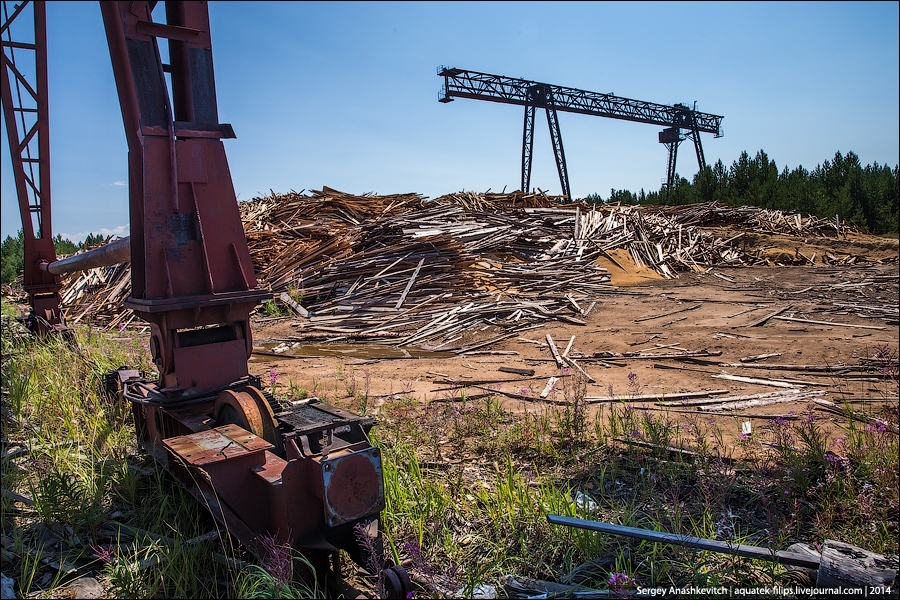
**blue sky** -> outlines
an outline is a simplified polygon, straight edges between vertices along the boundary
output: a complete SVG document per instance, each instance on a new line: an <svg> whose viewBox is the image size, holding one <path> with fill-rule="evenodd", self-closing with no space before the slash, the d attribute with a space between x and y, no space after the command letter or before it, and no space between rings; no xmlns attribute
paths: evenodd
<svg viewBox="0 0 900 600"><path fill-rule="evenodd" d="M697 101L698 110L723 115L724 138L702 137L707 161L731 164L742 151L765 150L778 165L814 167L838 152L856 151L863 163L897 164L900 135L898 3L630 3L410 3L277 3L211 2L210 12L220 120L233 125L238 138L224 142L238 198L245 201L262 193L330 187L353 193L419 192L431 197L460 190L516 189L520 179L522 108L466 99L439 104L439 64L668 104ZM88 232L127 232L127 148L98 3L52 2L48 5L53 231L79 242ZM657 140L658 126L560 112L559 119L574 196L609 193L610 189L658 189L665 176L666 150ZM537 115L532 185L556 194L560 189L544 115ZM14 235L20 225L5 130L2 145L2 236ZM678 173L691 179L698 167L688 141L679 152Z"/></svg>

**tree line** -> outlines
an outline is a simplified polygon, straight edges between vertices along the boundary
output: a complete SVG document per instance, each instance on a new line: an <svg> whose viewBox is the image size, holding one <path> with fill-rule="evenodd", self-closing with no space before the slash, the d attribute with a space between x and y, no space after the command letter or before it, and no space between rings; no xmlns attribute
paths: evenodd
<svg viewBox="0 0 900 600"><path fill-rule="evenodd" d="M900 195L900 173L896 164L893 168L875 163L863 167L857 155L852 151L843 156L840 152L811 171L801 166L791 169L786 166L780 170L762 149L753 158L745 151L727 168L720 160L698 172L691 181L677 176L672 188L647 193L642 189L638 194L625 190L611 190L609 198L603 199L598 193L588 196L587 201L630 204L680 205L716 201L733 206L750 205L764 208L794 211L826 218L837 216L875 234L898 233L898 199Z"/></svg>
<svg viewBox="0 0 900 600"><path fill-rule="evenodd" d="M8 236L0 244L0 283L12 283L23 272L24 262L24 234L21 228L16 237ZM57 256L69 255L79 250L92 248L106 242L107 238L99 234L89 234L81 244L77 244L59 234L52 239Z"/></svg>

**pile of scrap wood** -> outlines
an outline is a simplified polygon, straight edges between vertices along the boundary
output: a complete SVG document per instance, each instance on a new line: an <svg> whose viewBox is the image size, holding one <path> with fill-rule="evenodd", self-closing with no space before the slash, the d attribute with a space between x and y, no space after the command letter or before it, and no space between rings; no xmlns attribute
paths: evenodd
<svg viewBox="0 0 900 600"><path fill-rule="evenodd" d="M268 195L239 204L253 264L260 286L271 290L304 318L298 325L300 335L329 340L363 339L391 344L415 344L436 348L471 349L477 338L512 335L551 319L582 323L598 295L616 292L601 258L628 270L608 252L625 248L637 267L649 267L668 279L683 271L763 263L762 259L730 243L738 238L722 239L699 229L694 223L739 210L710 204L670 209L561 203L560 198L539 193L478 193L465 191L430 199L415 193L385 195L352 195L326 187L318 191ZM130 292L128 264L67 276L63 296L67 320L74 323L87 318L109 326L126 323L132 316L121 307Z"/></svg>
<svg viewBox="0 0 900 600"><path fill-rule="evenodd" d="M86 320L106 327L129 324L134 318L132 311L124 309L123 304L130 294L131 286L131 275L130 262L116 265L100 267L63 276L63 287L61 291L61 302L66 320L70 326Z"/></svg>
<svg viewBox="0 0 900 600"><path fill-rule="evenodd" d="M804 216L793 211L785 211L748 206L732 207L714 201L712 202L664 208L661 213L684 225L708 226L718 224L736 224L758 232L808 236L834 237L859 232L858 228L838 218L822 218L810 215Z"/></svg>

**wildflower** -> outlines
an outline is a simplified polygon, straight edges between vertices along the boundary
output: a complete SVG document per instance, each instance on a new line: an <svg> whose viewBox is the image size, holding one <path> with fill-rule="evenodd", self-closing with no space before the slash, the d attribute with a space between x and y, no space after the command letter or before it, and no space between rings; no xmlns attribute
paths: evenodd
<svg viewBox="0 0 900 600"><path fill-rule="evenodd" d="M269 371L269 382L271 386L275 386L277 383L278 379L278 375L277 370L273 369Z"/></svg>
<svg viewBox="0 0 900 600"><path fill-rule="evenodd" d="M780 416L779 416L775 418L774 423L777 426L784 426L787 422L787 420Z"/></svg>
<svg viewBox="0 0 900 600"><path fill-rule="evenodd" d="M633 430L631 435L635 438L639 438L642 437L640 430L636 429L634 430Z"/></svg>
<svg viewBox="0 0 900 600"><path fill-rule="evenodd" d="M634 409L634 405L630 403L626 405L626 410L631 411L635 410Z"/></svg>
<svg viewBox="0 0 900 600"><path fill-rule="evenodd" d="M276 544L274 535L268 534L259 538L263 557L261 563L264 569L275 579L282 584L288 584L292 579L292 560L290 549L286 546Z"/></svg>
<svg viewBox="0 0 900 600"><path fill-rule="evenodd" d="M118 326L118 327L120 331L124 331L126 328L126 324L124 323L120 323Z"/></svg>
<svg viewBox="0 0 900 600"><path fill-rule="evenodd" d="M608 582L610 589L616 590L620 590L631 581L626 573L620 572L609 575Z"/></svg>
<svg viewBox="0 0 900 600"><path fill-rule="evenodd" d="M887 422L881 419L876 419L875 422L875 429L879 432L885 432L887 429Z"/></svg>
<svg viewBox="0 0 900 600"><path fill-rule="evenodd" d="M629 382L632 383L634 382L637 377L637 374L633 372L629 372L628 377Z"/></svg>
<svg viewBox="0 0 900 600"><path fill-rule="evenodd" d="M520 390L520 394L526 396L530 396L531 391L530 388L521 388Z"/></svg>
<svg viewBox="0 0 900 600"><path fill-rule="evenodd" d="M101 546L89 545L90 550L91 550L98 560L106 564L113 562L113 557L109 549L105 548Z"/></svg>
<svg viewBox="0 0 900 600"><path fill-rule="evenodd" d="M828 462L833 466L839 466L842 462L842 458L835 454L830 453L826 453L825 457Z"/></svg>
<svg viewBox="0 0 900 600"><path fill-rule="evenodd" d="M740 441L745 442L749 440L750 438L749 434L745 433L740 433L739 436Z"/></svg>

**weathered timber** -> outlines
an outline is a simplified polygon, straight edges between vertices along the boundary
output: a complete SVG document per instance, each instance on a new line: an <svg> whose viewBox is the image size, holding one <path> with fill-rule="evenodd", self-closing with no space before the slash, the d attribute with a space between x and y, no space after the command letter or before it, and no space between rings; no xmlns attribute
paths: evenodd
<svg viewBox="0 0 900 600"><path fill-rule="evenodd" d="M681 392L632 395L628 394L620 396L585 396L584 400L588 402L608 402L623 401L634 402L664 400L667 398L679 398L683 399L694 398L703 398L728 393L727 389L718 389L714 390L693 391Z"/></svg>
<svg viewBox="0 0 900 600"><path fill-rule="evenodd" d="M864 590L864 595L888 595L885 589L897 585L898 569L898 560L896 556L886 557L836 540L825 540L821 554L816 583L816 588L855 588Z"/></svg>
<svg viewBox="0 0 900 600"><path fill-rule="evenodd" d="M844 323L814 320L780 316L774 316L771 318L778 320L803 323L810 324L841 327L878 330L886 330L888 327L878 326L863 325Z"/></svg>
<svg viewBox="0 0 900 600"><path fill-rule="evenodd" d="M757 327L762 325L772 318L777 316L786 311L791 309L793 305L789 304L763 317L750 322L743 325L740 327Z"/></svg>

